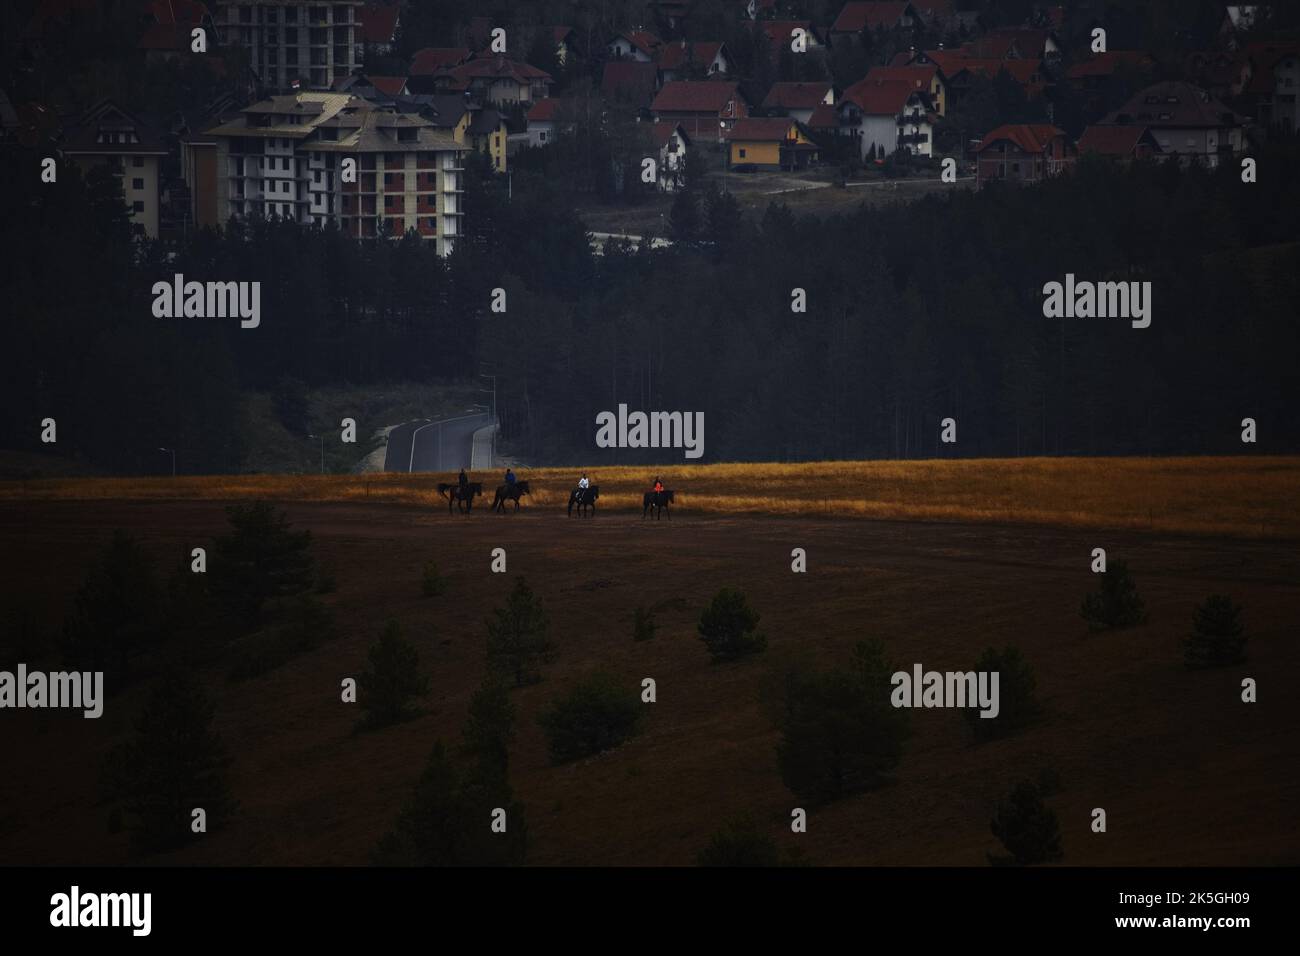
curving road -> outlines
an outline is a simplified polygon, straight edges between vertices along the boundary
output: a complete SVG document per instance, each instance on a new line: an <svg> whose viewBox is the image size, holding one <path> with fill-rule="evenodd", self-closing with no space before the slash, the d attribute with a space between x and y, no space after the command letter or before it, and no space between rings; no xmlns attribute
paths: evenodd
<svg viewBox="0 0 1300 956"><path fill-rule="evenodd" d="M418 420L395 426L389 433L384 468L385 472L457 472L462 468L471 469L474 432L491 424L493 419L489 413L476 413L437 421Z"/></svg>

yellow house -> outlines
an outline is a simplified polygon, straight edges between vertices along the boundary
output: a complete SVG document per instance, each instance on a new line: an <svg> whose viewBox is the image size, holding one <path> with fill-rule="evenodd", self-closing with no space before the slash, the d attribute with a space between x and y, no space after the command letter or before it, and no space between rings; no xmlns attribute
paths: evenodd
<svg viewBox="0 0 1300 956"><path fill-rule="evenodd" d="M738 119L724 135L728 144L728 165L733 168L739 166L770 170L791 170L805 168L818 160L818 147L811 139L802 124L788 117Z"/></svg>
<svg viewBox="0 0 1300 956"><path fill-rule="evenodd" d="M489 156L494 171L501 173L507 172L507 149L508 129L502 115L494 109L489 108L476 111L467 128L469 143L473 149Z"/></svg>

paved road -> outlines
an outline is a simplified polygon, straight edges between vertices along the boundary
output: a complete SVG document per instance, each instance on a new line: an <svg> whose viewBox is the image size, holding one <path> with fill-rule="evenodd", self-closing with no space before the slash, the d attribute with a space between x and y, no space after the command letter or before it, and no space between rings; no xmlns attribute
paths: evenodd
<svg viewBox="0 0 1300 956"><path fill-rule="evenodd" d="M486 413L476 413L437 421L421 420L404 423L393 428L389 433L384 469L388 472L458 472L462 467L468 469L472 466L473 432L492 423L492 417Z"/></svg>

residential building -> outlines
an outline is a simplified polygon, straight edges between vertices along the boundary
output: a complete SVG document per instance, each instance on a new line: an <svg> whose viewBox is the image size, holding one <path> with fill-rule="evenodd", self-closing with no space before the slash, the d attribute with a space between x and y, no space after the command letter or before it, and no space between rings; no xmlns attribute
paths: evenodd
<svg viewBox="0 0 1300 956"><path fill-rule="evenodd" d="M168 152L160 132L109 100L102 100L87 111L73 124L65 128L60 151L86 173L94 168L108 166L122 181L122 188L132 224L150 238L159 238L160 179L162 163Z"/></svg>
<svg viewBox="0 0 1300 956"><path fill-rule="evenodd" d="M658 48L656 62L660 75L661 84L683 79L695 79L727 74L731 70L724 43L718 42L693 42L683 39L666 43Z"/></svg>
<svg viewBox="0 0 1300 956"><path fill-rule="evenodd" d="M371 2L362 7L359 14L358 37L360 48L357 52L358 63L364 62L364 57L367 51L374 54L385 55L392 53L396 43L396 36L400 22L400 3L395 0L387 0L387 2Z"/></svg>
<svg viewBox="0 0 1300 956"><path fill-rule="evenodd" d="M987 134L975 149L977 160L977 189L992 181L1004 181L1032 184L1060 174L1070 168L1075 160L1076 152L1064 131L1049 124L1002 125Z"/></svg>
<svg viewBox="0 0 1300 956"><path fill-rule="evenodd" d="M505 118L494 108L489 107L472 111L467 133L468 144L474 151L488 155L493 171L500 173L507 173L509 132Z"/></svg>
<svg viewBox="0 0 1300 956"><path fill-rule="evenodd" d="M928 90L920 87L914 79L890 79L874 77L870 72L867 77L845 90L836 108L839 118L839 135L851 138L856 144L858 155L863 160L881 159L900 148L917 155L932 155L933 126L936 120Z"/></svg>
<svg viewBox="0 0 1300 956"><path fill-rule="evenodd" d="M869 31L874 33L878 30L909 29L920 25L921 21L917 10L909 2L861 2L850 0L843 7L829 30L829 37L833 41L839 38L856 38Z"/></svg>
<svg viewBox="0 0 1300 956"><path fill-rule="evenodd" d="M509 59L502 55L473 59L435 74L433 84L436 91L443 93L456 92L469 94L483 103L498 106L508 106L516 104L530 104L549 95L552 79L549 74L526 63Z"/></svg>
<svg viewBox="0 0 1300 956"><path fill-rule="evenodd" d="M556 63L563 68L578 56L577 38L576 32L572 27L566 26L556 26L551 29L555 44L555 51Z"/></svg>
<svg viewBox="0 0 1300 956"><path fill-rule="evenodd" d="M1213 169L1221 160L1230 159L1243 153L1246 147L1244 128L1247 121L1197 87L1182 81L1168 81L1149 86L1130 99L1125 105L1102 120L1102 125L1141 126L1148 127L1165 155L1177 156L1182 163L1197 161Z"/></svg>
<svg viewBox="0 0 1300 956"><path fill-rule="evenodd" d="M777 82L772 85L762 104L764 110L781 113L807 126L810 122L814 111L820 106L833 106L835 102L834 88L827 82L822 82Z"/></svg>
<svg viewBox="0 0 1300 956"><path fill-rule="evenodd" d="M911 83L914 88L928 93L931 111L939 117L945 115L947 104L947 85L941 70L934 64L916 64L903 66L881 66L873 67L869 70L868 79Z"/></svg>
<svg viewBox="0 0 1300 956"><path fill-rule="evenodd" d="M561 101L557 98L548 98L537 101L526 114L527 126L527 141L529 146L539 147L548 145L554 140L556 129L556 114L559 109Z"/></svg>
<svg viewBox="0 0 1300 956"><path fill-rule="evenodd" d="M791 117L751 118L738 119L725 134L728 150L728 167L749 166L771 171L804 169L818 160L819 148L812 140L806 128Z"/></svg>
<svg viewBox="0 0 1300 956"><path fill-rule="evenodd" d="M1300 58L1300 43L1294 40L1253 43L1248 45L1245 52L1252 71L1246 90L1254 104L1255 119L1262 126L1288 134L1300 128L1300 114L1297 110L1297 94L1300 90L1300 70L1297 63Z"/></svg>
<svg viewBox="0 0 1300 956"><path fill-rule="evenodd" d="M782 51L793 51L794 30L802 30L807 53L818 52L823 45L817 30L811 20L761 20L754 24L755 28L763 31L770 46L774 62L778 62Z"/></svg>
<svg viewBox="0 0 1300 956"><path fill-rule="evenodd" d="M735 81L677 81L665 85L653 101L652 109L657 122L671 122L682 126L694 142L720 142L723 132L737 121L749 116L749 108Z"/></svg>
<svg viewBox="0 0 1300 956"><path fill-rule="evenodd" d="M1078 141L1078 153L1080 157L1089 154L1095 154L1112 161L1124 164L1137 160L1159 158L1162 154L1159 144L1147 128L1139 126L1111 126L1093 125L1087 127Z"/></svg>
<svg viewBox="0 0 1300 956"><path fill-rule="evenodd" d="M614 59L628 59L638 62L654 62L658 51L664 43L656 34L643 29L624 31L613 38L607 45L606 49L609 56Z"/></svg>
<svg viewBox="0 0 1300 956"><path fill-rule="evenodd" d="M409 230L436 244L439 254L447 255L462 232L463 146L425 117L380 106L350 94L309 92L275 97L250 105L233 118L201 134L215 142L217 216L220 222L232 217L276 216L319 225L334 224L353 237L400 236ZM344 182L342 160L357 160L356 182Z"/></svg>
<svg viewBox="0 0 1300 956"><path fill-rule="evenodd" d="M658 151L658 163L656 180L659 190L666 192L673 192L684 186L687 166L687 155L692 146L689 134L678 124L666 122L652 124L650 128L652 140Z"/></svg>
<svg viewBox="0 0 1300 956"><path fill-rule="evenodd" d="M356 0L218 0L215 20L223 42L248 49L253 70L267 90L286 91L297 88L327 91L336 80L349 75L360 66L359 43L362 4Z"/></svg>

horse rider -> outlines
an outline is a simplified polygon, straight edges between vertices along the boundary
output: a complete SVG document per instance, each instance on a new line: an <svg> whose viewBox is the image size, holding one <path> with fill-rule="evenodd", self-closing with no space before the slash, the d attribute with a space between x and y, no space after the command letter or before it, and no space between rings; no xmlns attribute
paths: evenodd
<svg viewBox="0 0 1300 956"><path fill-rule="evenodd" d="M516 478L512 470L508 466L505 476L505 483L507 487L512 489L516 482Z"/></svg>
<svg viewBox="0 0 1300 956"><path fill-rule="evenodd" d="M582 493L586 491L590 487L590 483L587 474L583 473L577 485L578 496L582 498Z"/></svg>
<svg viewBox="0 0 1300 956"><path fill-rule="evenodd" d="M459 473L458 482L459 488L462 493L466 492L468 485L468 479L464 468L462 468Z"/></svg>
<svg viewBox="0 0 1300 956"><path fill-rule="evenodd" d="M662 493L664 490L664 486L662 482L657 475L654 482L653 491L656 493Z"/></svg>

